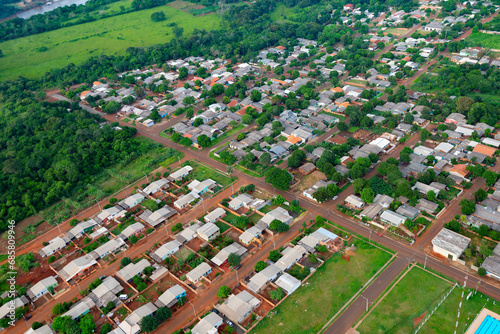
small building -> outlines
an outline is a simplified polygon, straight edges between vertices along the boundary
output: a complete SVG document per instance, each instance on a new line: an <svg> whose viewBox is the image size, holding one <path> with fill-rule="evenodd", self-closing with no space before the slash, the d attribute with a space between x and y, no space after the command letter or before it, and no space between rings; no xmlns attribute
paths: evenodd
<svg viewBox="0 0 500 334"><path fill-rule="evenodd" d="M66 246L70 241L69 237L63 236L65 237L59 237L59 236L49 241L49 245L48 245L44 247L39 251L39 255L42 257L47 257L53 254Z"/></svg>
<svg viewBox="0 0 500 334"><path fill-rule="evenodd" d="M445 228L444 228L432 239L433 251L455 261L459 259L462 255L465 250L469 245L471 240L468 238L450 230Z"/></svg>
<svg viewBox="0 0 500 334"><path fill-rule="evenodd" d="M285 273L279 277L276 281L275 284L279 287L286 291L288 295L289 295L295 291L301 284L300 280L299 280L287 273Z"/></svg>
<svg viewBox="0 0 500 334"><path fill-rule="evenodd" d="M195 192L200 195L202 195L208 191L214 189L217 184L216 182L211 179L207 179L201 182L197 180L193 180L192 182L188 184L188 189Z"/></svg>
<svg viewBox="0 0 500 334"><path fill-rule="evenodd" d="M139 219L153 227L155 227L164 222L169 218L176 214L178 212L166 205L164 207L159 209L154 212L150 212L152 211L146 209L139 217Z"/></svg>
<svg viewBox="0 0 500 334"><path fill-rule="evenodd" d="M287 248L283 251L284 255L276 262L276 266L282 271L284 271L290 268L291 267L304 256L307 252L307 251L303 246L297 245L295 247L291 248L292 247Z"/></svg>
<svg viewBox="0 0 500 334"><path fill-rule="evenodd" d="M418 215L420 214L420 210L406 204L399 206L395 213L397 213L404 216L409 219L411 220L415 220Z"/></svg>
<svg viewBox="0 0 500 334"><path fill-rule="evenodd" d="M117 274L120 277L126 282L128 282L132 280L134 276L141 274L144 270L146 268L151 266L150 262L145 259L141 259L139 262L135 263L131 263L126 266L118 271Z"/></svg>
<svg viewBox="0 0 500 334"><path fill-rule="evenodd" d="M167 258L178 251L182 245L179 241L175 240L173 240L161 246L152 253L150 253L150 257L153 259L158 262L162 262L163 261Z"/></svg>
<svg viewBox="0 0 500 334"><path fill-rule="evenodd" d="M110 254L114 254L119 252L122 248L126 247L126 243L121 238L117 237L117 238L110 240L93 251L88 254L93 257L96 260L100 258L103 258Z"/></svg>
<svg viewBox="0 0 500 334"><path fill-rule="evenodd" d="M28 290L27 293L28 297L33 301L37 300L39 298L47 293L48 293L51 288L55 288L58 284L56 279L54 277L50 276L46 278L41 280Z"/></svg>
<svg viewBox="0 0 500 334"><path fill-rule="evenodd" d="M231 254L235 254L239 256L243 255L247 252L246 248L242 246L237 243L233 243L229 245L220 250L211 260L213 263L220 267L226 264L228 260L229 255Z"/></svg>
<svg viewBox="0 0 500 334"><path fill-rule="evenodd" d="M200 238L208 242L214 239L218 236L220 235L220 230L218 226L212 223L208 223L198 228L197 233Z"/></svg>
<svg viewBox="0 0 500 334"><path fill-rule="evenodd" d="M192 334L215 334L218 332L218 328L223 324L223 319L217 314L213 312L210 313L204 317L195 325L191 331Z"/></svg>
<svg viewBox="0 0 500 334"><path fill-rule="evenodd" d="M10 310L20 308L25 306L30 303L29 302L29 301L25 296L21 296L21 297L16 298L4 304L0 307L0 319L2 319L6 317L10 312Z"/></svg>
<svg viewBox="0 0 500 334"><path fill-rule="evenodd" d="M426 199L422 198L420 198L416 206L416 208L422 211L424 211L430 214L434 214L437 209L438 209L439 205Z"/></svg>
<svg viewBox="0 0 500 334"><path fill-rule="evenodd" d="M226 215L226 211L222 208L218 207L211 212L207 214L204 218L205 222L208 223L215 223Z"/></svg>
<svg viewBox="0 0 500 334"><path fill-rule="evenodd" d="M199 222L197 222L190 225L183 230L178 234L174 238L182 244L183 244L190 241L191 240L197 236L197 230L203 225Z"/></svg>
<svg viewBox="0 0 500 334"><path fill-rule="evenodd" d="M277 265L271 264L260 272L251 277L247 285L248 288L255 293L258 293L264 289L268 282L275 280L282 271Z"/></svg>
<svg viewBox="0 0 500 334"><path fill-rule="evenodd" d="M381 214L380 219L383 221L393 226L397 227L405 222L406 218L403 216L397 213L390 210L386 210Z"/></svg>
<svg viewBox="0 0 500 334"><path fill-rule="evenodd" d="M184 195L174 202L174 206L178 209L181 210L189 204L196 200L200 198L197 193L193 192L191 192L189 193Z"/></svg>
<svg viewBox="0 0 500 334"><path fill-rule="evenodd" d="M261 218L256 225L262 224L268 227L273 220L278 220L288 225L292 222L293 222L293 217L289 214L287 210L281 207L278 207L264 215L265 216Z"/></svg>
<svg viewBox="0 0 500 334"><path fill-rule="evenodd" d="M125 228L118 236L120 238L125 241L129 239L132 236L136 236L143 232L145 230L145 226L141 223L140 222L136 222Z"/></svg>
<svg viewBox="0 0 500 334"><path fill-rule="evenodd" d="M315 170L316 170L316 166L312 163L309 162L304 164L300 167L299 168L299 172L305 175L307 175L311 173Z"/></svg>
<svg viewBox="0 0 500 334"><path fill-rule="evenodd" d="M349 206L355 209L362 209L365 204L360 197L354 195L350 195L345 199L345 203Z"/></svg>
<svg viewBox="0 0 500 334"><path fill-rule="evenodd" d="M71 240L75 238L77 239L81 238L84 234L89 232L93 230L93 229L95 225L96 227L97 223L94 219L88 219L90 220L79 222L76 226L66 233L66 236Z"/></svg>
<svg viewBox="0 0 500 334"><path fill-rule="evenodd" d="M154 304L159 308L162 307L166 307L170 308L174 306L178 302L180 298L185 297L186 297L186 290L180 286L181 285L176 284L163 293L157 300Z"/></svg>
<svg viewBox="0 0 500 334"><path fill-rule="evenodd" d="M231 209L235 211L241 208L242 207L248 207L248 204L252 202L253 201L253 197L251 195L243 193L232 199L228 204Z"/></svg>
<svg viewBox="0 0 500 334"><path fill-rule="evenodd" d="M154 194L155 193L167 186L170 182L169 180L162 178L159 179L155 181L154 181L147 186L142 190L142 192L148 195Z"/></svg>
<svg viewBox="0 0 500 334"><path fill-rule="evenodd" d="M253 226L246 230L239 236L239 240L243 245L247 246L251 244L253 242L259 239L259 238L262 234L263 229L258 226Z"/></svg>
<svg viewBox="0 0 500 334"><path fill-rule="evenodd" d="M188 175L190 174L193 169L191 166L187 165L174 172L168 176L168 180L172 182L180 181L181 180Z"/></svg>
<svg viewBox="0 0 500 334"><path fill-rule="evenodd" d="M370 220L374 220L380 213L384 209L380 204L374 203L372 203L365 207L364 207L363 211L360 213L361 217L366 217Z"/></svg>
<svg viewBox="0 0 500 334"><path fill-rule="evenodd" d="M204 262L199 265L186 274L186 278L191 282L194 283L198 283L201 278L206 276L212 272L212 269L210 265Z"/></svg>
<svg viewBox="0 0 500 334"><path fill-rule="evenodd" d="M379 194L377 194L372 202L380 205L384 208L388 208L390 205L394 200L391 196Z"/></svg>
<svg viewBox="0 0 500 334"><path fill-rule="evenodd" d="M68 316L72 318L74 320L78 319L90 312L90 309L95 306L95 304L92 299L87 296L82 299L74 305L66 312L61 315L62 316Z"/></svg>
<svg viewBox="0 0 500 334"><path fill-rule="evenodd" d="M138 193L133 195L132 195L119 202L118 203L119 206L126 210L132 208L140 203L145 200L145 196L139 193Z"/></svg>
<svg viewBox="0 0 500 334"><path fill-rule="evenodd" d="M31 328L24 332L24 334L53 334L54 332L50 326L49 324L48 324L36 329Z"/></svg>
<svg viewBox="0 0 500 334"><path fill-rule="evenodd" d="M323 228L319 228L319 229L309 235L306 236L299 240L298 245L302 246L309 252L314 252L317 245L325 245L329 249L333 249L338 252L343 243L341 238L335 234Z"/></svg>
<svg viewBox="0 0 500 334"><path fill-rule="evenodd" d="M67 282L76 276L82 275L86 270L90 268L97 263L95 259L89 254L83 256L72 261L63 268L58 272L59 277L60 277Z"/></svg>
<svg viewBox="0 0 500 334"><path fill-rule="evenodd" d="M236 295L232 294L225 300L223 304L217 306L217 308L220 312L233 321L238 323L242 323L251 313L255 309L260 305L261 301L246 290L244 290Z"/></svg>
<svg viewBox="0 0 500 334"><path fill-rule="evenodd" d="M88 296L95 304L98 308L105 307L109 302L113 302L115 305L119 305L121 302L117 295L119 293L124 290L123 286L112 276L108 276L103 280L101 284L91 291L91 292Z"/></svg>
<svg viewBox="0 0 500 334"><path fill-rule="evenodd" d="M143 318L152 315L156 312L157 308L153 303L150 302L146 304L133 311L124 321L120 323L119 327L124 333L131 334L136 334L141 331L140 324Z"/></svg>

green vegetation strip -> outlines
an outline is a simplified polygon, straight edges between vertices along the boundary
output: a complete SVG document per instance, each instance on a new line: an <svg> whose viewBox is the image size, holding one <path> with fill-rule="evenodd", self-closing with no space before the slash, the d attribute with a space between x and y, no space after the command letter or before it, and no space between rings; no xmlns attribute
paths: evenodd
<svg viewBox="0 0 500 334"><path fill-rule="evenodd" d="M308 285L303 285L284 301L275 308L278 314L274 315L274 311L264 318L254 329L252 333L317 333L325 323L340 310L343 305L390 259L391 255L364 242L357 244L358 249L355 255L351 257L349 262L342 259L340 254L335 254L309 278Z"/></svg>

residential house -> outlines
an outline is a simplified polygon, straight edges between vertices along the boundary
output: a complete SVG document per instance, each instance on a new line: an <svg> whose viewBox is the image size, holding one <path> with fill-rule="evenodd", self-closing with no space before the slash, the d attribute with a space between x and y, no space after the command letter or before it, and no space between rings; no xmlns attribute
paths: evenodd
<svg viewBox="0 0 500 334"><path fill-rule="evenodd" d="M61 315L63 317L69 316L70 317L74 320L76 320L82 317L88 313L89 313L91 308L95 306L95 304L92 299L88 297L85 297L82 299L74 305L66 312Z"/></svg>
<svg viewBox="0 0 500 334"><path fill-rule="evenodd" d="M320 228L311 234L306 236L299 240L298 244L304 247L309 253L315 252L315 247L319 245L325 245L328 249L338 251L343 244L343 242L341 238L335 234L323 228Z"/></svg>
<svg viewBox="0 0 500 334"><path fill-rule="evenodd" d="M147 209L139 216L139 219L153 227L155 227L164 222L169 218L178 213L177 212L177 211L173 209L166 205L165 206L153 212Z"/></svg>
<svg viewBox="0 0 500 334"><path fill-rule="evenodd" d="M31 301L34 301L49 292L49 290L54 288L58 285L57 281L54 277L50 276L46 278L39 281L27 291L27 294Z"/></svg>
<svg viewBox="0 0 500 334"><path fill-rule="evenodd" d="M70 240L67 236L61 237L58 236L48 242L50 244L44 247L39 251L39 255L42 257L47 257L53 254L63 248L70 242Z"/></svg>
<svg viewBox="0 0 500 334"><path fill-rule="evenodd" d="M24 334L53 334L54 332L49 324L47 324L43 326L36 329L30 328L26 331L25 330Z"/></svg>
<svg viewBox="0 0 500 334"><path fill-rule="evenodd" d="M152 253L150 253L150 257L156 261L161 262L175 253L179 250L182 245L178 240L173 240L161 246Z"/></svg>
<svg viewBox="0 0 500 334"><path fill-rule="evenodd" d="M311 173L315 170L316 170L316 166L312 163L308 162L299 167L299 172L305 175L307 175Z"/></svg>
<svg viewBox="0 0 500 334"><path fill-rule="evenodd" d="M326 187L330 184L334 184L335 183L331 181L327 181L319 180L319 181L315 183L312 187L303 191L303 196L304 196L310 199L315 200L313 196L314 194L319 188Z"/></svg>
<svg viewBox="0 0 500 334"><path fill-rule="evenodd" d="M151 263L145 259L141 259L139 262L135 263L131 263L126 266L118 271L116 274L126 282L128 282L132 280L134 276L139 275L144 271L144 269L151 266Z"/></svg>
<svg viewBox="0 0 500 334"><path fill-rule="evenodd" d="M182 244L183 244L190 241L191 240L197 236L197 230L203 225L198 221L194 223L193 223L187 227L178 234L174 238Z"/></svg>
<svg viewBox="0 0 500 334"><path fill-rule="evenodd" d="M172 182L180 181L181 180L188 175L190 174L193 169L191 166L187 165L174 172L168 176L168 180L169 180Z"/></svg>
<svg viewBox="0 0 500 334"><path fill-rule="evenodd" d="M207 214L204 218L205 222L208 223L214 223L226 216L226 211L222 208L218 207L211 212Z"/></svg>
<svg viewBox="0 0 500 334"><path fill-rule="evenodd" d="M174 306L178 302L180 298L185 297L186 297L186 290L183 288L178 284L176 284L164 292L157 300L157 301L153 303L159 308L162 307L166 307L170 308Z"/></svg>
<svg viewBox="0 0 500 334"><path fill-rule="evenodd" d="M276 262L276 266L282 271L284 271L288 269L294 265L297 261L301 260L303 256L307 253L307 251L303 246L297 245L293 248L289 247L287 248L281 253L285 254Z"/></svg>
<svg viewBox="0 0 500 334"><path fill-rule="evenodd" d="M142 202L145 198L143 194L138 193L133 195L132 195L119 202L118 203L119 206L126 210L131 208L137 205Z"/></svg>
<svg viewBox="0 0 500 334"><path fill-rule="evenodd" d="M72 261L63 268L58 272L60 278L67 282L76 276L82 275L88 269L97 264L96 260L89 254L83 256Z"/></svg>
<svg viewBox="0 0 500 334"><path fill-rule="evenodd" d="M196 192L193 191L180 197L174 202L174 206L178 209L181 210L194 201L201 198L199 196Z"/></svg>
<svg viewBox="0 0 500 334"><path fill-rule="evenodd" d="M244 290L236 295L232 294L220 305L216 306L219 311L234 322L241 323L250 315L250 313L260 305L261 301L246 290Z"/></svg>
<svg viewBox="0 0 500 334"><path fill-rule="evenodd" d="M380 218L382 221L394 226L397 227L405 222L406 218L403 216L397 213L390 210L386 210L381 214Z"/></svg>
<svg viewBox="0 0 500 334"><path fill-rule="evenodd" d="M360 197L353 195L349 195L345 200L346 205L347 205L352 208L357 209L362 209L365 204Z"/></svg>
<svg viewBox="0 0 500 334"><path fill-rule="evenodd" d="M258 225L254 226L253 226L246 230L239 236L239 240L243 245L247 246L251 244L253 242L259 239L259 238L262 234L263 229L262 226L256 226Z"/></svg>
<svg viewBox="0 0 500 334"><path fill-rule="evenodd" d="M256 225L261 225L266 227L267 228L274 219L278 220L288 225L293 221L293 217L290 215L286 209L279 207L278 207L264 215L265 216L261 218Z"/></svg>
<svg viewBox="0 0 500 334"><path fill-rule="evenodd" d="M29 304L29 300L24 296L23 296L16 298L8 302L3 304L0 308L0 319L4 318L9 314L12 309L16 309L21 308Z"/></svg>
<svg viewBox="0 0 500 334"><path fill-rule="evenodd" d="M192 283L198 283L202 277L206 277L208 275L212 272L212 269L210 265L204 262L199 265L186 274L186 278Z"/></svg>
<svg viewBox="0 0 500 334"><path fill-rule="evenodd" d="M154 194L155 193L167 186L169 185L170 181L166 179L162 178L159 179L155 181L154 181L147 186L142 190L142 192L148 195Z"/></svg>
<svg viewBox="0 0 500 334"><path fill-rule="evenodd" d="M361 213L360 212L361 217L366 217L370 220L374 220L383 210L384 209L382 206L382 205L376 203L372 203L367 206L366 205Z"/></svg>
<svg viewBox="0 0 500 334"><path fill-rule="evenodd" d="M90 256L96 260L100 258L103 258L110 254L114 254L118 252L123 248L127 246L124 240L118 237L117 237L103 244L93 251L89 253Z"/></svg>
<svg viewBox="0 0 500 334"><path fill-rule="evenodd" d="M102 283L94 289L91 292L88 296L94 303L98 308L105 307L109 302L113 302L117 306L121 303L120 299L116 295L125 289L113 276L108 276L102 280Z"/></svg>
<svg viewBox="0 0 500 334"><path fill-rule="evenodd" d="M84 234L89 232L93 230L93 229L97 224L97 222L93 219L88 219L90 220L83 221L77 224L76 226L66 233L66 235L70 240L75 238L77 239L81 238Z"/></svg>
<svg viewBox="0 0 500 334"><path fill-rule="evenodd" d="M295 291L301 284L300 280L299 280L287 273L285 273L279 277L276 281L275 284L279 287L286 291L288 295L289 295Z"/></svg>
<svg viewBox="0 0 500 334"><path fill-rule="evenodd" d="M141 330L140 326L141 322L145 317L153 315L157 308L152 302L146 304L133 311L124 321L119 324L119 328L125 333L130 334L138 334Z"/></svg>
<svg viewBox="0 0 500 334"><path fill-rule="evenodd" d="M213 312L211 312L200 320L193 328L191 331L192 334L216 334L218 333L218 329L223 323L223 319L217 314Z"/></svg>
<svg viewBox="0 0 500 334"><path fill-rule="evenodd" d="M399 206L395 213L397 213L404 216L409 219L412 220L416 219L416 217L420 214L420 210L406 204L402 204L404 205Z"/></svg>
<svg viewBox="0 0 500 334"><path fill-rule="evenodd" d="M253 201L253 197L251 195L243 193L234 198L229 202L229 206L232 210L236 211L242 207L244 207L248 208L248 204L252 202Z"/></svg>
<svg viewBox="0 0 500 334"><path fill-rule="evenodd" d="M445 228L444 228L432 239L433 251L455 261L459 259L462 255L465 250L469 245L471 240L468 238L450 230Z"/></svg>
<svg viewBox="0 0 500 334"><path fill-rule="evenodd" d="M247 249L237 243L233 243L229 245L220 250L211 260L213 263L220 267L226 264L228 260L230 254L234 254L240 256L240 257L244 255L247 251Z"/></svg>
<svg viewBox="0 0 500 334"><path fill-rule="evenodd" d="M426 199L422 198L420 198L416 207L416 208L422 211L424 211L430 214L434 214L438 208L440 206L439 205Z"/></svg>
<svg viewBox="0 0 500 334"><path fill-rule="evenodd" d="M145 230L145 226L141 223L140 222L136 222L125 228L118 236L120 238L125 241L129 239L132 236L136 236L143 232Z"/></svg>
<svg viewBox="0 0 500 334"><path fill-rule="evenodd" d="M207 223L199 228L198 227L197 233L200 238L208 242L214 239L218 236L220 235L220 230L218 226L213 223Z"/></svg>

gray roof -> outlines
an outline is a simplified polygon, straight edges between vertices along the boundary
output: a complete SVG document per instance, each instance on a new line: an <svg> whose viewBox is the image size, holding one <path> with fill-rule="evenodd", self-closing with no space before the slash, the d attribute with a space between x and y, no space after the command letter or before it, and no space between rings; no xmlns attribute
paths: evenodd
<svg viewBox="0 0 500 334"><path fill-rule="evenodd" d="M434 238L432 241L433 246L436 246L445 250L452 254L456 254L459 258L470 243L470 238L468 238L450 230L443 228Z"/></svg>
<svg viewBox="0 0 500 334"><path fill-rule="evenodd" d="M402 204L404 205L399 206L396 212L410 219L414 219L420 212L420 210L406 204Z"/></svg>
<svg viewBox="0 0 500 334"><path fill-rule="evenodd" d="M253 309L260 305L260 300L256 298L246 290L242 290L239 294L235 295L233 294L226 299L223 304L222 304L217 307L221 313L222 313L230 319L239 323L243 321L250 313Z"/></svg>
<svg viewBox="0 0 500 334"><path fill-rule="evenodd" d="M252 277L247 285L248 288L252 291L256 293L260 290L261 290L264 285L272 279L273 279L282 271L279 267L274 264L271 264L263 270Z"/></svg>
<svg viewBox="0 0 500 334"><path fill-rule="evenodd" d="M212 312L200 320L193 328L191 331L192 334L213 334L217 333L217 328L222 324L223 320L219 315L213 312Z"/></svg>
<svg viewBox="0 0 500 334"><path fill-rule="evenodd" d="M145 268L151 266L150 262L145 259L141 259L139 262L135 263L131 263L126 266L116 273L126 281L130 281L134 276L139 274L142 273Z"/></svg>

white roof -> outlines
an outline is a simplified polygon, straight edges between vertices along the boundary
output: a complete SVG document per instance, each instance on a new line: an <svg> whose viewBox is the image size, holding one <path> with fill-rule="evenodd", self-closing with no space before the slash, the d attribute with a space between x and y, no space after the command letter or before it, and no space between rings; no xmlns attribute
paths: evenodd
<svg viewBox="0 0 500 334"><path fill-rule="evenodd" d="M430 148L423 146L418 146L414 148L413 153L419 155L425 156L432 155L434 152L434 150Z"/></svg>
<svg viewBox="0 0 500 334"><path fill-rule="evenodd" d="M445 228L443 228L434 238L432 241L433 246L436 246L445 250L452 254L457 255L459 258L461 255L469 245L471 240L468 238L450 230Z"/></svg>
<svg viewBox="0 0 500 334"><path fill-rule="evenodd" d="M32 299L34 295L35 296L36 296L41 292L47 289L47 287L57 285L57 281L54 277L50 276L46 278L39 281L32 287L28 290L28 294Z"/></svg>
<svg viewBox="0 0 500 334"><path fill-rule="evenodd" d="M188 165L187 165L172 173L172 174L169 176L175 180L177 180L185 175L187 175L192 169L192 167Z"/></svg>
<svg viewBox="0 0 500 334"><path fill-rule="evenodd" d="M212 312L206 316L199 322L195 325L191 331L192 334L215 334L218 332L217 328L222 324L223 320L220 316L213 312Z"/></svg>
<svg viewBox="0 0 500 334"><path fill-rule="evenodd" d="M50 326L49 325L45 325L35 330L31 328L27 330L24 334L53 334L54 332Z"/></svg>
<svg viewBox="0 0 500 334"><path fill-rule="evenodd" d="M207 240L208 237L214 233L215 233L220 230L218 226L212 223L206 223L206 224L199 228L198 228L197 232L199 236L205 240Z"/></svg>
<svg viewBox="0 0 500 334"><path fill-rule="evenodd" d="M134 276L139 274L142 273L145 268L151 266L150 262L145 259L141 259L138 263L134 264L135 263L131 263L126 266L117 272L117 274L121 277L126 281L127 281L131 280Z"/></svg>
<svg viewBox="0 0 500 334"><path fill-rule="evenodd" d="M216 220L223 215L227 214L225 213L227 212L223 209L219 207L218 207L211 212L205 216L205 220L209 222L212 222Z"/></svg>
<svg viewBox="0 0 500 334"><path fill-rule="evenodd" d="M240 194L240 195L234 198L229 202L229 206L232 207L237 207L243 204L247 205L249 203L253 200L253 197L247 194Z"/></svg>
<svg viewBox="0 0 500 334"><path fill-rule="evenodd" d="M277 279L275 283L276 285L280 287L284 290L289 294L294 291L299 287L301 283L299 280L287 273L285 273Z"/></svg>
<svg viewBox="0 0 500 334"><path fill-rule="evenodd" d="M157 256L162 259L169 254L179 249L182 245L179 241L175 240L173 240L161 246L153 253Z"/></svg>
<svg viewBox="0 0 500 334"><path fill-rule="evenodd" d="M123 231L119 234L124 236L127 238L134 234L138 231L144 229L145 227L142 223L138 222L132 224L123 230Z"/></svg>
<svg viewBox="0 0 500 334"><path fill-rule="evenodd" d="M210 265L204 262L203 262L186 274L186 275L192 282L196 281L200 278L206 273L211 270L211 269Z"/></svg>
<svg viewBox="0 0 500 334"><path fill-rule="evenodd" d="M62 316L71 316L72 319L76 319L85 313L87 313L95 304L92 300L92 299L88 297L85 297L67 311L66 313L62 314Z"/></svg>
<svg viewBox="0 0 500 334"><path fill-rule="evenodd" d="M260 272L254 275L250 280L247 286L249 289L256 293L271 279L272 279L282 271L279 267L274 264L270 265Z"/></svg>
<svg viewBox="0 0 500 334"><path fill-rule="evenodd" d="M176 284L167 290L159 297L157 301L160 301L163 305L167 306L173 302L176 298L177 296L182 294L186 292L187 291L178 284Z"/></svg>
<svg viewBox="0 0 500 334"><path fill-rule="evenodd" d="M260 305L260 300L256 298L245 289L236 295L233 294L228 297L225 302L217 307L224 315L236 322L242 322L251 311L251 310Z"/></svg>
<svg viewBox="0 0 500 334"><path fill-rule="evenodd" d="M214 263L218 266L222 265L228 258L230 254L235 254L240 256L242 255L247 251L245 247L242 246L237 243L232 243L224 248L214 256L211 260Z"/></svg>
<svg viewBox="0 0 500 334"><path fill-rule="evenodd" d="M369 144L378 146L379 147L383 149L385 149L388 145L389 147L390 142L389 140L381 137L378 138L370 142Z"/></svg>
<svg viewBox="0 0 500 334"><path fill-rule="evenodd" d="M482 138L481 141L483 144L490 145L495 147L499 147L500 145L500 141L491 138L485 137L486 138Z"/></svg>
<svg viewBox="0 0 500 334"><path fill-rule="evenodd" d="M125 246L125 242L121 238L117 237L117 238L111 240L102 245L90 253L95 257L93 258L99 258L108 254L111 252L114 252L121 247Z"/></svg>
<svg viewBox="0 0 500 334"><path fill-rule="evenodd" d="M438 146L435 147L435 151L441 151L447 153L449 153L454 147L453 145L445 142L441 142Z"/></svg>
<svg viewBox="0 0 500 334"><path fill-rule="evenodd" d="M141 191L149 195L150 194L156 191L160 188L166 184L168 184L169 181L163 178L161 178L151 183Z"/></svg>
<svg viewBox="0 0 500 334"><path fill-rule="evenodd" d="M350 195L345 199L345 203L346 202L357 207L360 207L364 205L364 203L361 198L355 195Z"/></svg>
<svg viewBox="0 0 500 334"><path fill-rule="evenodd" d="M60 277L66 281L68 281L80 272L96 264L96 260L88 254L83 256L72 261L68 264L60 271L58 273Z"/></svg>
<svg viewBox="0 0 500 334"><path fill-rule="evenodd" d="M294 263L300 259L301 259L304 254L308 252L307 251L303 246L297 245L295 247L291 249L276 262L276 266L282 270L283 271L287 269Z"/></svg>
<svg viewBox="0 0 500 334"><path fill-rule="evenodd" d="M401 224L405 222L406 219L407 218L397 213L390 210L386 210L381 214L380 218L392 224L393 225L398 226Z"/></svg>
<svg viewBox="0 0 500 334"><path fill-rule="evenodd" d="M49 241L49 245L46 246L41 249L41 253L45 254L45 255L54 253L56 251L66 246L67 242L62 238L58 236L53 239Z"/></svg>
<svg viewBox="0 0 500 334"><path fill-rule="evenodd" d="M140 323L143 318L152 314L158 309L153 303L149 302L149 303L142 306L131 313L119 326L125 333L130 333L134 334L140 331Z"/></svg>

